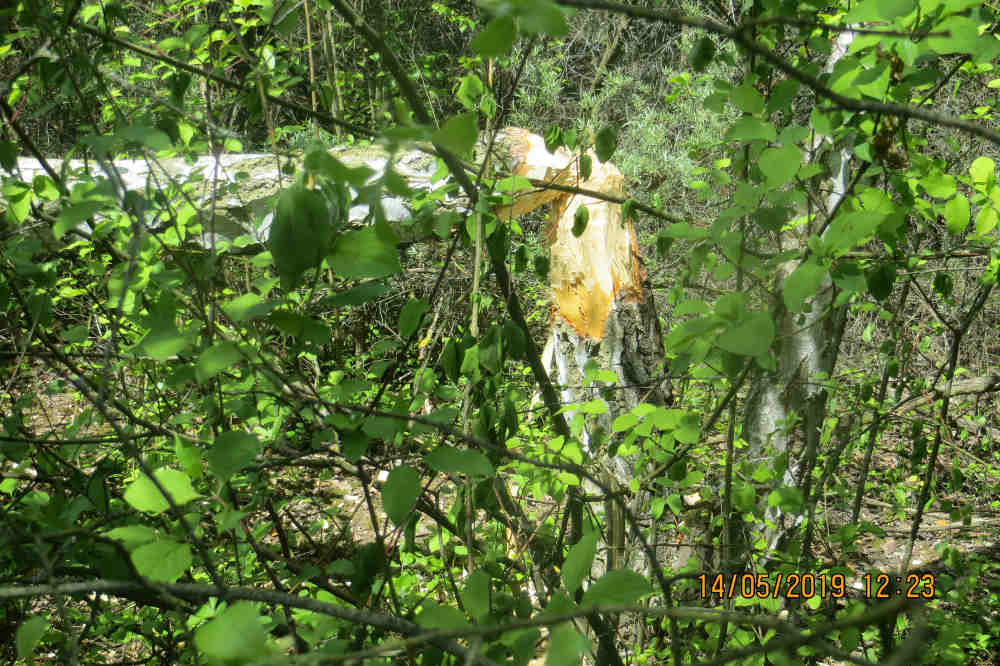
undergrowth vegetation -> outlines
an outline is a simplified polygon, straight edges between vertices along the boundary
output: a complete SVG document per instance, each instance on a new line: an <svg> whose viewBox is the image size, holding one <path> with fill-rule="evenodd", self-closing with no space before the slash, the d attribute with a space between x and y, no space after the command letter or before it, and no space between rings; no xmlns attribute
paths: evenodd
<svg viewBox="0 0 1000 666"><path fill-rule="evenodd" d="M997 417L1000 302L994 292L1000 260L995 6L962 0L628 4L584 0L212 2L21 2L0 3L0 362L0 660L13 663L122 664L695 664L995 664L1000 648L1000 428ZM672 387L670 399L617 407L623 384L614 369L586 363L581 387L558 384L558 364L584 349L544 351L553 322L549 246L557 232L545 213L501 220L493 212L541 183L510 175L512 163L482 154L493 130L522 125L572 153L580 173L611 159L626 178L625 216L638 230L637 261L659 317L664 364L644 370ZM268 154L223 168L200 157L244 152ZM617 487L596 464L606 457L628 473ZM573 220L574 237L588 228L586 212Z"/></svg>

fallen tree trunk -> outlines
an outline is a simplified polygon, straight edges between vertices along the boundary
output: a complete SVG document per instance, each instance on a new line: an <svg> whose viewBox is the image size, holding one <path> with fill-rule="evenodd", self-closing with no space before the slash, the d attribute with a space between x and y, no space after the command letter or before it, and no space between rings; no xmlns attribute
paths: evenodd
<svg viewBox="0 0 1000 666"><path fill-rule="evenodd" d="M151 159L117 159L103 164L96 160L50 160L47 166L63 176L67 186L92 180L120 195L131 190L147 197L172 187L186 187L187 196L197 208L191 222L185 225L185 241L205 249L246 235L259 244L266 243L272 222L275 196L292 181L279 167L301 161L301 155L291 158L265 154L222 154L202 156L193 161L181 158ZM375 187L384 176L388 166L415 191L434 187L435 159L421 150L407 149L391 154L380 146L355 147L333 147L330 153L350 169L367 169L369 183ZM402 242L410 242L426 235L423 229L413 226L410 202L403 197L382 190L377 198L381 214ZM24 182L30 183L37 176L47 174L45 166L36 158L18 157L16 171ZM349 222L360 223L372 212L369 203L357 203L350 208L347 217ZM85 220L70 231L89 237L94 228Z"/></svg>

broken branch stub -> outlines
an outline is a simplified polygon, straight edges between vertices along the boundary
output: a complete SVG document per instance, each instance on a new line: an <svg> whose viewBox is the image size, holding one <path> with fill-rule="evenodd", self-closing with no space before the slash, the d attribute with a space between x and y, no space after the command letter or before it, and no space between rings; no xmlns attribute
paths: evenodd
<svg viewBox="0 0 1000 666"><path fill-rule="evenodd" d="M546 204L552 204L552 213L547 232L550 255L549 277L555 313L580 335L595 341L603 339L606 320L616 298L629 302L640 302L644 299L641 286L643 276L636 237L631 221L623 218L620 205L588 196L555 190L542 189L516 194L513 202L494 211L501 220L519 216ZM587 151L591 161L590 178L583 178L577 157L563 147L549 154L543 138L522 128L507 128L500 133L500 142L509 153L513 173L526 178L599 192L619 197L624 196L624 178L614 164L600 161L593 150ZM587 207L589 215L586 226L579 235L572 232L578 208Z"/></svg>

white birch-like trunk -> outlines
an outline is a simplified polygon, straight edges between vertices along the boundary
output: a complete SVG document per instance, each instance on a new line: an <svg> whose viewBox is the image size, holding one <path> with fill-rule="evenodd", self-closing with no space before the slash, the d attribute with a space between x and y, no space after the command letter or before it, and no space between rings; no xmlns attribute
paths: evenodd
<svg viewBox="0 0 1000 666"><path fill-rule="evenodd" d="M824 388L814 378L832 373L838 350L833 347L839 337L836 333L843 308L833 311L834 286L828 274L802 313L792 313L784 309L778 329L778 365L776 373L761 375L751 391L747 406L744 436L751 445L751 455L755 463L787 454L788 460L780 485L796 488L800 483L801 450L794 450L788 418L794 414L803 420L807 437L818 435L808 431L820 427L825 399ZM824 219L835 212L847 194L850 154L848 148L835 148L836 163L828 181L825 208L817 218ZM801 516L789 522L778 507L768 507L764 516L771 525L765 532L766 548L764 558L765 563L787 531L801 522ZM831 72L838 61L846 55L856 33L845 31L836 40L824 71ZM781 265L777 274L778 293L782 293L785 282L800 263L797 259ZM796 229L783 233L782 247L804 247L805 239ZM817 136L809 152L809 160L816 159L824 143L832 141L827 137Z"/></svg>

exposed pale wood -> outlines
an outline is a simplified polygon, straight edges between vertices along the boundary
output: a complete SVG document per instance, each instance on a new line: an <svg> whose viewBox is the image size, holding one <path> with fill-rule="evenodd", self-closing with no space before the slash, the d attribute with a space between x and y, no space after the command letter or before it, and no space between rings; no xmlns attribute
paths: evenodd
<svg viewBox="0 0 1000 666"><path fill-rule="evenodd" d="M642 282L643 272L635 233L631 221L623 219L620 205L583 195L543 189L518 194L512 203L495 211L500 219L516 217L546 204L551 204L552 213L546 235L550 251L550 283L556 314L582 336L596 342L603 339L606 319L617 297L626 303L643 301ZM513 173L526 178L583 188L617 196L624 196L624 177L611 162L601 162L593 150L588 151L592 166L590 176L584 180L580 172L578 158L563 147L552 153L547 151L543 138L522 128L506 128L500 137L509 152ZM587 207L590 222L578 237L572 233L576 213L580 207Z"/></svg>

